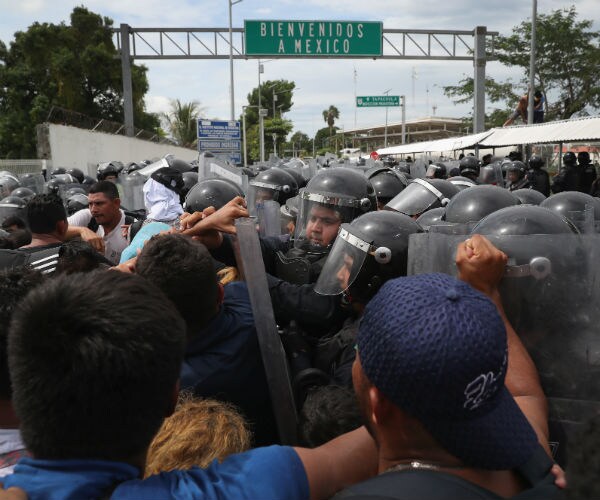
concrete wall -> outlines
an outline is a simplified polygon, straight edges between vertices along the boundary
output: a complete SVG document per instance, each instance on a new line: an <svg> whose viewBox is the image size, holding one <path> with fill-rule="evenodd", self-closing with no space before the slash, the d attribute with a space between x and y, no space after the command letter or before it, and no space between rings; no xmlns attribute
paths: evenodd
<svg viewBox="0 0 600 500"><path fill-rule="evenodd" d="M133 161L138 162L145 159L161 158L169 153L183 160L190 161L198 157L198 152L194 150L118 135L104 133L62 125L46 123L38 126L37 134L38 138L38 157L52 160L53 168L61 167L68 168L78 167L91 176L95 177L98 162L116 160L126 163Z"/></svg>

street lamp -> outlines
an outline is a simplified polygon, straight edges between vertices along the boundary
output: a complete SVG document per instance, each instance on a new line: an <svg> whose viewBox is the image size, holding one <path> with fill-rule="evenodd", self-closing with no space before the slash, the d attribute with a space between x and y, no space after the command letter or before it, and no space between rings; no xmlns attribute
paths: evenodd
<svg viewBox="0 0 600 500"><path fill-rule="evenodd" d="M243 132L244 152L244 166L246 167L248 166L247 159L247 148L246 127L246 109L249 108L255 108L259 106L253 105L247 105L242 107L243 128Z"/></svg>
<svg viewBox="0 0 600 500"><path fill-rule="evenodd" d="M229 50L230 72L230 98L231 106L230 115L232 122L235 118L234 93L234 85L233 62L232 25L232 6L241 2L243 0L228 0L229 12Z"/></svg>
<svg viewBox="0 0 600 500"><path fill-rule="evenodd" d="M386 104L385 111L386 111L385 120L384 140L384 147L387 147L387 140L388 120L388 107ZM392 90L391 88L383 92L386 96L389 96L389 92Z"/></svg>
<svg viewBox="0 0 600 500"><path fill-rule="evenodd" d="M278 84L275 84L271 86L273 94L273 118L277 117L276 116L275 109L276 111L276 103L278 99L277 96L285 93L292 92L295 90L299 90L299 88L295 88L283 90L278 92L275 92L275 86ZM280 108L284 105L280 105L279 108Z"/></svg>

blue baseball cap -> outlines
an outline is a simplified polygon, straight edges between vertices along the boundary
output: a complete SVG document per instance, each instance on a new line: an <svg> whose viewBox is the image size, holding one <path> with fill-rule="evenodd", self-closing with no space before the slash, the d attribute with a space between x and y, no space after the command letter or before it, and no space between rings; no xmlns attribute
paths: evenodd
<svg viewBox="0 0 600 500"><path fill-rule="evenodd" d="M506 332L503 322L493 302L486 296L465 283L445 274L425 274L388 280L367 306L359 330L357 341L360 360L364 374L386 397L398 407L421 422L438 443L467 466L493 470L508 470L524 464L538 447L537 436L504 384L508 359Z"/></svg>

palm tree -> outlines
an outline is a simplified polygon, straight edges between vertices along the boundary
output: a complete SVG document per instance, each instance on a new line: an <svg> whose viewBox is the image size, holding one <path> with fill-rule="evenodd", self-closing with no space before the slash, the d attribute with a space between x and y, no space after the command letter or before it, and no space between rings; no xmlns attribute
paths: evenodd
<svg viewBox="0 0 600 500"><path fill-rule="evenodd" d="M174 140L180 145L184 147L194 147L197 141L197 120L204 114L205 110L198 101L192 101L188 103L183 103L178 99L170 102L171 109L168 112L163 114L163 118L167 121L167 127Z"/></svg>
<svg viewBox="0 0 600 500"><path fill-rule="evenodd" d="M339 111L336 106L330 105L328 109L322 112L324 121L325 121L329 127L330 135L331 138L334 124L336 119L339 119Z"/></svg>

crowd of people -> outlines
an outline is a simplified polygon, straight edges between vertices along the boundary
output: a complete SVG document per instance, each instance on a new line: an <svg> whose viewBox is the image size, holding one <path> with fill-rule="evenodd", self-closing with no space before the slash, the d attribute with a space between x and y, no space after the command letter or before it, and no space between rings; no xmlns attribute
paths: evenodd
<svg viewBox="0 0 600 500"><path fill-rule="evenodd" d="M550 345L542 355L531 341L541 330L513 316L514 295L505 294L507 277L519 275L543 284L549 301L556 289L570 290L564 281L557 281L555 244L514 247L514 236L564 236L569 250L580 252L579 238L597 233L600 220L600 200L592 195L598 181L588 153L565 153L563 169L551 180L541 157L496 159L467 155L458 162L431 162L418 177L406 162L373 161L363 167L331 162L311 176L299 162L241 170L250 183L246 191L228 178L199 178L194 165L172 159L147 165L102 163L93 183L81 172L52 171L40 194L22 185L26 179L0 173L0 192L23 201L0 202L3 234L0 261L0 471L3 498L291 498L592 498L599 493L592 464L598 462L598 415L582 422L585 437L561 437L554 427L560 418L549 410L548 397L572 397L572 384L561 379L548 353L566 347ZM268 293L282 349L265 349L265 334L257 325L253 293ZM236 220L255 216L262 260L247 263L239 253ZM596 364L570 368L581 398L597 403ZM144 212L122 205L123 177L142 175ZM272 355L284 357L291 399L283 398L268 372ZM248 265L266 269L266 289L242 279ZM297 432L285 436L281 420L286 404L297 418ZM415 246L424 241L430 245L415 268ZM437 235L452 243L446 249L421 238ZM533 282L520 281L523 295ZM441 261L451 261L453 270L442 269Z"/></svg>

